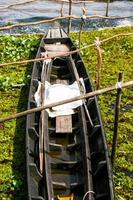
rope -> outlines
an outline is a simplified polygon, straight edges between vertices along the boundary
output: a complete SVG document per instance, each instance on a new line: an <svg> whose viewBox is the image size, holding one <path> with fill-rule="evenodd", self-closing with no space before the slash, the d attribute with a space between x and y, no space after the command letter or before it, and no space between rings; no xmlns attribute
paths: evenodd
<svg viewBox="0 0 133 200"><path fill-rule="evenodd" d="M122 82L117 82L116 85L116 89L122 89Z"/></svg>
<svg viewBox="0 0 133 200"><path fill-rule="evenodd" d="M83 199L81 200L85 200L86 196L89 194L90 195L91 194L95 194L95 192L93 191L87 191L83 197Z"/></svg>

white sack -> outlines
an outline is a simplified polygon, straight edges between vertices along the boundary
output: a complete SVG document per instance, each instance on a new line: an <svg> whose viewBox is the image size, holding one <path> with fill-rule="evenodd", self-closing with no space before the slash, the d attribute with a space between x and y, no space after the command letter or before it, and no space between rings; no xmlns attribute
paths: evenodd
<svg viewBox="0 0 133 200"><path fill-rule="evenodd" d="M80 96L80 91L78 85L79 84L75 81L73 84L69 85L59 84L55 84L51 85L49 82L45 81L45 92L44 96L45 100L44 101L44 105L47 105L56 102L72 98L78 96ZM73 102L62 105L57 106L52 108L53 109L47 109L48 112L50 117L54 117L63 115L67 115L72 114L75 112L72 110L82 105L82 100L78 100L78 101ZM34 96L35 100L36 100L37 106L41 106L41 96L39 91L40 89L40 84L42 83L39 83L38 89ZM83 84L83 79L82 82Z"/></svg>

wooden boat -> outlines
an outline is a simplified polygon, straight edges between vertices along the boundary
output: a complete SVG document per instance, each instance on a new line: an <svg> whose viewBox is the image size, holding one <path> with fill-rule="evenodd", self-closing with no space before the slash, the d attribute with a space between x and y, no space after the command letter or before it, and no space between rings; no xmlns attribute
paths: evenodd
<svg viewBox="0 0 133 200"><path fill-rule="evenodd" d="M27 117L26 149L27 165L27 176L28 200L52 200L56 199L63 200L79 200L83 199L96 200L113 200L114 198L111 167L109 159L105 136L96 97L92 98L89 98L83 101L83 105L76 108L74 114L63 116L57 116L53 118L49 117L47 111L42 111L30 114ZM46 50L49 55L55 55L55 58L50 60L47 63L42 61L34 63L29 94L28 110L37 106L34 98L35 94L38 89L39 82L43 82L42 86L44 86L44 82L48 80L51 84L55 84L56 82L71 85L75 80L79 84L80 92L83 92L80 86L79 78L83 78L85 89L87 93L93 91L93 88L87 70L78 52L68 56L56 57L57 53L65 53L75 49L75 48L71 40L61 28L50 29L46 36L42 40L36 57L46 56ZM42 99L40 100L45 104L43 95L41 95ZM41 92L43 91L44 87L41 87Z"/></svg>

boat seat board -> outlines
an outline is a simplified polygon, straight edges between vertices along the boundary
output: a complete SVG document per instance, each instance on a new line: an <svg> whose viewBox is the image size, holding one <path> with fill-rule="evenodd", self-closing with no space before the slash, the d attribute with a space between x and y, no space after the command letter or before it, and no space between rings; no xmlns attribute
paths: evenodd
<svg viewBox="0 0 133 200"><path fill-rule="evenodd" d="M70 51L69 47L67 45L59 43L55 43L57 44L45 44L44 48L49 52L47 53L50 53L55 52L53 53L58 52L66 52Z"/></svg>
<svg viewBox="0 0 133 200"><path fill-rule="evenodd" d="M48 32L46 37L49 38L64 38L68 37L64 30L59 28L52 28L54 29L50 29Z"/></svg>
<svg viewBox="0 0 133 200"><path fill-rule="evenodd" d="M59 28L55 28L51 30L51 37L54 38L60 38L61 36L60 29Z"/></svg>
<svg viewBox="0 0 133 200"><path fill-rule="evenodd" d="M72 119L71 115L66 115L68 116L60 116L56 117L56 132L63 133L71 133L72 131Z"/></svg>
<svg viewBox="0 0 133 200"><path fill-rule="evenodd" d="M68 115L64 116L57 116L56 119L56 133L72 133L72 115ZM68 84L67 80L57 80L56 83Z"/></svg>

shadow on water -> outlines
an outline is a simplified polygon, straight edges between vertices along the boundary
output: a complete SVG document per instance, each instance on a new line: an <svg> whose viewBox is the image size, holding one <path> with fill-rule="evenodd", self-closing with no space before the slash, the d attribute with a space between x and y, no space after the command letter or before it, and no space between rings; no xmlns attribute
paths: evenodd
<svg viewBox="0 0 133 200"><path fill-rule="evenodd" d="M16 121L16 127L14 141L13 163L13 165L12 165L14 180L15 180L14 187L14 191L13 195L12 200L26 200L27 193L26 192L26 160L25 145L26 127L26 117L21 117L23 118L18 118ZM29 90L29 86L26 86L22 87L21 91L18 105L17 112L20 112L27 109L28 95ZM27 75L31 74L32 69L32 65L28 65L25 72L25 77L27 77Z"/></svg>

